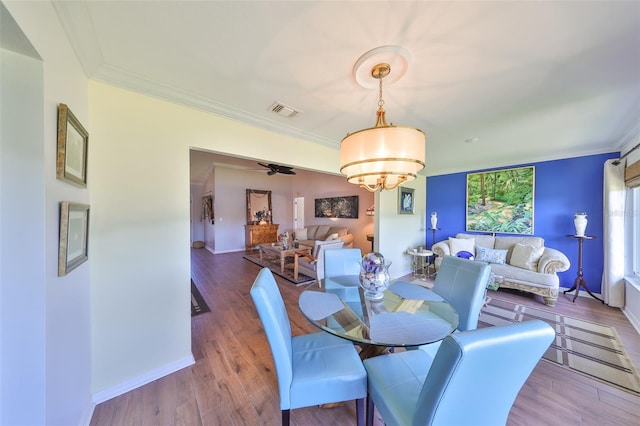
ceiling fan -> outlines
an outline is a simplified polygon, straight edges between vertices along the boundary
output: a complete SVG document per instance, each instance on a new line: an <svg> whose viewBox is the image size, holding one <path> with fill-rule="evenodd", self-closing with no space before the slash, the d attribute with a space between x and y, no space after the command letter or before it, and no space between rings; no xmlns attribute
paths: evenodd
<svg viewBox="0 0 640 426"><path fill-rule="evenodd" d="M296 174L292 169L292 167L275 164L271 163L267 164L265 164L258 162L259 166L265 167L269 169L267 173L270 176L275 174L278 173L290 175L294 175Z"/></svg>

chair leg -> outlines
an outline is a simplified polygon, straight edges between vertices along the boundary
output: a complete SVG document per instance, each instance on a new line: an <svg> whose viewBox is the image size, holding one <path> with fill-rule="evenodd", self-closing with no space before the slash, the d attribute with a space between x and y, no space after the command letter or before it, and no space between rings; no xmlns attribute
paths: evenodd
<svg viewBox="0 0 640 426"><path fill-rule="evenodd" d="M289 426L290 422L290 410L283 410L281 411L282 415L282 426Z"/></svg>
<svg viewBox="0 0 640 426"><path fill-rule="evenodd" d="M362 398L356 400L356 407L357 425L360 426L364 426L365 418L365 400L366 399Z"/></svg>
<svg viewBox="0 0 640 426"><path fill-rule="evenodd" d="M374 405L373 401L370 396L371 395L367 395L366 401L367 400L366 421L366 426L372 426L373 424L374 410Z"/></svg>

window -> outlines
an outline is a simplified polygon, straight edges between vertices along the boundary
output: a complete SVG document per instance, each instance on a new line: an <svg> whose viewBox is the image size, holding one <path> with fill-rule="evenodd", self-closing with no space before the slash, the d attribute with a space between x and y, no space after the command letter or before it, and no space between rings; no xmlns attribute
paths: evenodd
<svg viewBox="0 0 640 426"><path fill-rule="evenodd" d="M632 245L631 251L632 261L632 265L635 276L640 277L640 187L636 187L631 190L631 204L627 210L631 219Z"/></svg>

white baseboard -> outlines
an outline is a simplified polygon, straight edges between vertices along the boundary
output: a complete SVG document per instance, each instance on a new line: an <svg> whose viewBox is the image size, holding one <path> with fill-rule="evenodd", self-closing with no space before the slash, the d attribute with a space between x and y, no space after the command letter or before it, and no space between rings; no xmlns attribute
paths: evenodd
<svg viewBox="0 0 640 426"><path fill-rule="evenodd" d="M240 248L240 249L222 250L210 251L214 254L232 253L237 252L244 252L245 250L245 248Z"/></svg>
<svg viewBox="0 0 640 426"><path fill-rule="evenodd" d="M636 278L629 278L625 277L625 305L622 311L639 334L640 332L640 284Z"/></svg>
<svg viewBox="0 0 640 426"><path fill-rule="evenodd" d="M188 356L157 369L148 372L142 375L133 378L117 385L99 392L93 394L93 401L95 405L123 394L153 381L168 375L176 371L194 364L195 360L192 354Z"/></svg>
<svg viewBox="0 0 640 426"><path fill-rule="evenodd" d="M89 405L85 410L78 424L81 425L89 426L96 406L95 402L91 401Z"/></svg>
<svg viewBox="0 0 640 426"><path fill-rule="evenodd" d="M581 286L580 291L578 297L591 297ZM566 291L570 290L570 288L566 288L560 287L558 292L559 296L563 294L565 290ZM592 293L596 296L601 299L603 299L603 296L599 293L593 292L592 290ZM575 290L569 294L566 296L571 296L575 295Z"/></svg>
<svg viewBox="0 0 640 426"><path fill-rule="evenodd" d="M627 318L633 326L638 333L640 334L640 318L636 317L632 311L625 308L621 308L623 313Z"/></svg>

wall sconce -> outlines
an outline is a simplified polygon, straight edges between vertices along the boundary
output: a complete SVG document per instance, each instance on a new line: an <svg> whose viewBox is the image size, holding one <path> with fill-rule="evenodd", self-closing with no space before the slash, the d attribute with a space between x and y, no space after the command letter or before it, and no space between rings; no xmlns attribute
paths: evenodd
<svg viewBox="0 0 640 426"><path fill-rule="evenodd" d="M368 216L374 216L375 214L375 206L373 205L368 208L367 207L366 214Z"/></svg>

